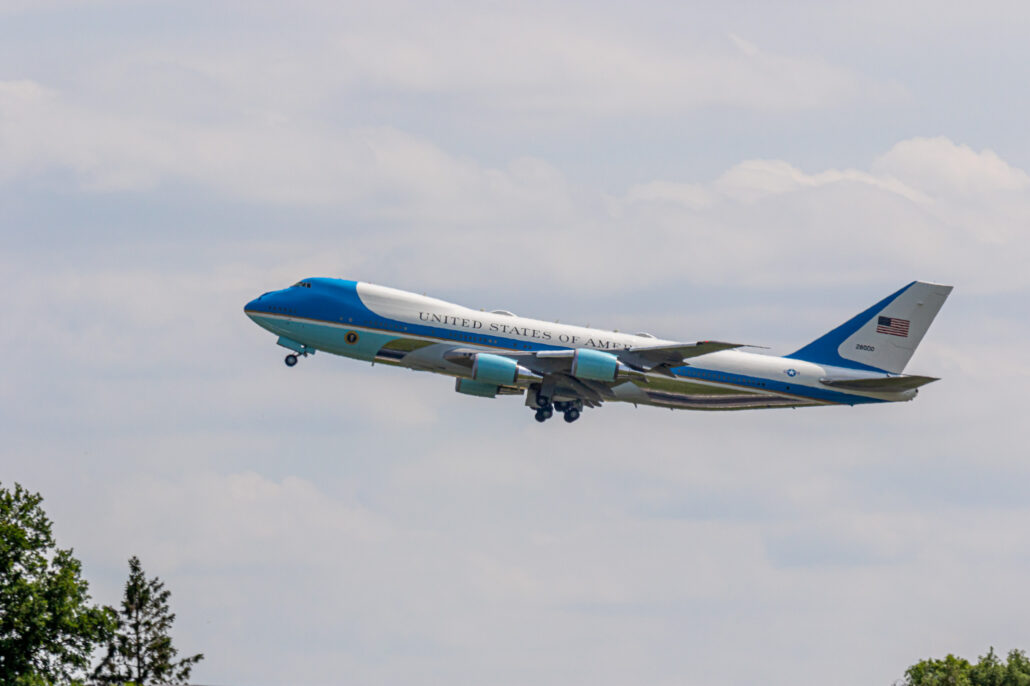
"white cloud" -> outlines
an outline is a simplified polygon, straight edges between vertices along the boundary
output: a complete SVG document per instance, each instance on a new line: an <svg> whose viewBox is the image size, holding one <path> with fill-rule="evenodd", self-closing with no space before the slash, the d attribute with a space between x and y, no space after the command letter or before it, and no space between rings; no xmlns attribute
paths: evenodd
<svg viewBox="0 0 1030 686"><path fill-rule="evenodd" d="M140 4L139 0L1 0L0 5L0 14L6 14L17 15L51 11L57 9L81 8L85 6L99 7L110 6L122 6L136 4Z"/></svg>
<svg viewBox="0 0 1030 686"><path fill-rule="evenodd" d="M416 472L389 472L382 483L365 472L323 479L321 486L297 475L273 479L250 472L117 479L96 492L91 516L58 527L92 559L124 559L131 549L170 584L184 639L210 655L204 671L262 683L333 683L342 659L363 681L378 675L390 682L428 671L438 679L470 683L493 671L495 683L567 682L569 671L594 683L622 683L629 674L652 674L655 681L679 674L725 684L753 682L772 660L781 675L799 658L779 652L777 641L803 640L809 648L799 670L846 664L850 683L890 677L911 658L913 633L940 637L946 627L952 645L974 646L986 631L1013 632L1023 614L1008 589L1027 571L1018 533L1027 522L1025 507L997 511L917 505L898 512L870 498L828 452L803 449L813 441L867 443L850 419L826 434L775 434L785 447L802 449L772 462L763 450L776 423L813 427L800 417L755 422L739 414L709 431L685 414L636 415L631 420L613 408L616 427L597 425L588 435L542 438L539 427L475 455L459 437L430 435L430 447L408 463ZM656 478L682 503L710 488L715 499L692 512L655 517L634 512L635 484L661 462ZM834 649L836 641L815 628L855 631L856 653L884 655L880 661L858 661ZM748 512L718 511L718 500L744 503L750 494L766 498L774 508ZM726 659L743 645L767 657L760 668ZM992 587L956 597L953 589L978 583L986 564L995 570ZM694 439L689 452L669 450L686 425ZM365 451L365 461L386 458L396 440L386 436L381 454ZM525 448L548 443L566 453L536 455ZM750 428L731 437L723 431L742 422ZM290 650L297 635L305 636L305 650ZM383 658L393 666L388 677L379 672ZM529 470L533 478L497 478ZM246 658L265 644L260 661ZM583 660L604 669L582 671Z"/></svg>
<svg viewBox="0 0 1030 686"><path fill-rule="evenodd" d="M1030 190L1030 177L1026 172L1007 163L991 150L975 151L966 145L959 145L944 137L931 138L917 138L900 142L874 162L873 171L881 175L904 179L906 184L937 195L956 195L960 197L997 193L1026 191Z"/></svg>
<svg viewBox="0 0 1030 686"><path fill-rule="evenodd" d="M863 100L886 102L906 99L905 90L895 82L882 82L816 56L775 52L732 33L712 36L693 26L657 35L621 20L616 12L524 4L515 9L500 7L429 7L419 3L394 2L376 6L320 5L308 17L303 44L292 39L297 17L268 7L254 9L258 19L246 27L258 33L240 41L203 40L186 50L174 43L136 47L107 76L136 81L143 76L170 78L169 68L188 71L225 86L224 103L275 113L295 114L321 108L332 101L352 102L376 97L429 98L480 113L474 119L479 125L544 127L574 125L580 118L677 115L715 106L774 112L793 112L831 108ZM137 99L110 91L112 95L135 103Z"/></svg>
<svg viewBox="0 0 1030 686"><path fill-rule="evenodd" d="M891 178L885 178L856 170L830 170L810 175L784 161L770 160L750 160L739 163L718 178L713 185L715 190L732 200L748 204L770 197L835 184L852 182L899 195L914 201L923 201L923 197L901 181Z"/></svg>
<svg viewBox="0 0 1030 686"><path fill-rule="evenodd" d="M273 559L279 562L305 560L307 564L325 563L335 557L327 545L365 545L389 538L392 534L391 524L356 504L345 504L328 497L313 484L301 478L289 476L277 481L252 472L234 474L196 473L175 481L141 477L122 483L125 495L104 509L105 527L120 529L121 538L107 540L111 557L122 555L126 540L141 546L158 531L161 544L154 567L171 568L208 564L215 560L232 564L263 564L269 560L269 547L277 551ZM163 513L178 512L170 521Z"/></svg>
<svg viewBox="0 0 1030 686"><path fill-rule="evenodd" d="M365 215L409 218L412 209L433 219L482 220L490 204L502 197L512 210L530 199L538 212L548 196L560 193L565 183L553 169L538 159L515 160L507 170L483 169L473 161L451 157L429 142L390 128L363 128L340 132L302 125L253 122L226 127L217 127L118 117L68 104L53 92L29 81L0 83L0 115L5 123L0 145L1 173L6 179L52 170L73 171L85 191L116 192L149 190L160 182L188 181L255 202L301 206L347 206L356 204Z"/></svg>
<svg viewBox="0 0 1030 686"><path fill-rule="evenodd" d="M831 107L862 98L898 98L901 89L880 84L819 60L772 54L732 34L722 41L657 41L624 28L601 27L579 17L567 24L564 18L544 23L520 13L494 12L427 18L415 24L366 27L345 33L339 43L342 71L352 84L392 90L475 98L486 106L510 113L552 118L574 115L601 116L636 114L652 115L684 112L710 106L727 106L776 111L792 111Z"/></svg>
<svg viewBox="0 0 1030 686"><path fill-rule="evenodd" d="M719 256L720 260L691 262L690 279L711 284L732 280L799 283L821 280L832 272L837 280L892 275L960 282L963 287L989 291L1026 287L1020 264L1030 255L1030 238L1023 229L1030 207L1026 172L1007 164L990 151L978 153L945 139L917 139L899 143L875 163L870 171L834 169L808 174L784 161L758 160L741 162L709 184L650 183L630 189L624 200L613 204L620 223L638 226L637 243L644 232L653 233L649 242L669 249L652 255L648 264L661 275L673 272L676 260L692 253ZM731 260L736 268L725 272L722 260Z"/></svg>
<svg viewBox="0 0 1030 686"><path fill-rule="evenodd" d="M139 192L164 184L187 182L253 203L328 210L353 223L374 223L375 229L349 231L345 251L335 247L336 239L315 238L312 268L353 263L355 254L374 256L369 267L386 269L385 277L403 273L431 288L449 285L458 260L465 275L517 280L525 268L523 259L496 260L503 252L529 251L551 281L542 287L618 289L634 281L633 270L645 266L654 281L707 284L814 283L830 275L842 282L913 278L954 281L983 292L1023 287L1030 240L1023 228L1030 219L1030 176L990 151L978 152L944 138L904 140L876 160L869 170L831 169L808 173L783 160L745 160L709 182L650 181L630 188L620 195L605 195L578 185L545 160L523 157L497 168L450 154L430 141L388 127L338 131L287 124L249 123L233 127L113 118L66 103L60 95L31 82L7 82L0 91L0 114L6 122L0 145L0 171L6 179L53 170L72 171L87 192ZM385 235L394 246L388 254L381 250Z"/></svg>
<svg viewBox="0 0 1030 686"><path fill-rule="evenodd" d="M357 221L377 221L376 231L351 233L347 250L375 254L384 229L398 242L391 269L421 276L431 288L448 282L447 271L421 266L452 263L459 244L465 272L517 280L522 260L495 261L499 251L533 249L535 259L562 287L620 288L632 275L631 265L645 265L655 280L720 284L728 281L806 283L832 273L845 280L920 277L955 282L981 290L1008 289L1024 283L1028 240L1022 228L1030 217L1029 176L989 151L977 152L943 138L904 140L878 159L868 171L849 169L806 173L783 160L742 161L711 182L686 184L659 180L629 188L623 196L606 197L574 184L546 161L522 157L499 169L451 155L430 142L393 129L311 130L291 125L246 125L234 129L129 120L120 121L64 103L60 96L30 82L14 82L0 90L0 111L7 123L1 144L6 178L53 169L74 171L87 191L143 190L164 182L187 181L256 203L334 208ZM721 261L694 258L698 255L732 256L733 270L726 271ZM599 271L608 275L599 283L592 277Z"/></svg>

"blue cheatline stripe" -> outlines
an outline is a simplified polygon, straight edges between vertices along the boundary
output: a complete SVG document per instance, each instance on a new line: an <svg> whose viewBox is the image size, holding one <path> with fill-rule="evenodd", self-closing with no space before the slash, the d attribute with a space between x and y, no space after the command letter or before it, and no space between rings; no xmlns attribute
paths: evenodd
<svg viewBox="0 0 1030 686"><path fill-rule="evenodd" d="M838 391L788 383L761 377L711 370L695 367L678 367L671 370L677 376L738 386L748 389L759 389L787 395L843 404L859 404L889 402L881 399L848 394Z"/></svg>
<svg viewBox="0 0 1030 686"><path fill-rule="evenodd" d="M874 316L916 283L915 280L907 285L851 319L791 354L784 357L819 364L886 373L884 369L843 358L839 353L839 347L845 340L856 332Z"/></svg>

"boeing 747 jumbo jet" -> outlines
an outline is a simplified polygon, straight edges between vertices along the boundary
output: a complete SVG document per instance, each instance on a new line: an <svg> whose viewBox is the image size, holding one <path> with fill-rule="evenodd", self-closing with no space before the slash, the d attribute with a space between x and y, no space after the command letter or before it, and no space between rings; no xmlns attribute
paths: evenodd
<svg viewBox="0 0 1030 686"><path fill-rule="evenodd" d="M747 345L713 341L683 342L659 339L647 333L627 334L523 318L505 310L479 311L429 297L368 283L328 278L310 278L284 289L267 293L245 305L245 313L260 326L278 336L278 344L290 350L284 362L292 368L300 357L322 351L374 363L378 362L456 377L456 392L483 397L522 395L540 423L550 418L557 409L568 423L578 420L583 408L618 401L676 409L728 410L894 402L914 399L919 387L938 379L901 373L953 287L916 281L907 285L831 331L784 357L742 351Z"/></svg>

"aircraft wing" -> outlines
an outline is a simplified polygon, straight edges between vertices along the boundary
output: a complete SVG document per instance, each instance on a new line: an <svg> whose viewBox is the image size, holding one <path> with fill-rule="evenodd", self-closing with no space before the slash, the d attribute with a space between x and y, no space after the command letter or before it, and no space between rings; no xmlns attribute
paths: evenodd
<svg viewBox="0 0 1030 686"><path fill-rule="evenodd" d="M660 346L640 346L621 351L617 353L620 360L632 367L645 370L651 370L657 367L672 367L681 366L686 359L724 350L745 347L741 344L712 341L702 341L694 343L683 343Z"/></svg>
<svg viewBox="0 0 1030 686"><path fill-rule="evenodd" d="M664 371L670 368L683 365L687 359L723 350L745 347L741 344L712 341L693 342L659 346L643 346L620 350L611 351L621 362L638 371ZM560 373L566 373L570 371L575 350L570 349L528 352L506 351L495 353L517 360L524 366L541 375ZM471 365L475 354L483 351L467 348L457 348L448 352L446 356L449 361Z"/></svg>

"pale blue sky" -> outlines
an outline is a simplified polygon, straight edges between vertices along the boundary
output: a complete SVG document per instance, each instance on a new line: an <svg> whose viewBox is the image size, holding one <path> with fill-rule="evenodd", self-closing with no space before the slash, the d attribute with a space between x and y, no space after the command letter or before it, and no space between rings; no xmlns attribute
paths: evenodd
<svg viewBox="0 0 1030 686"><path fill-rule="evenodd" d="M0 378L0 478L43 493L62 544L76 548L98 601L116 603L130 554L172 589L179 648L208 654L194 676L202 684L703 684L890 683L921 656L1030 647L1028 432L1020 396L1030 374L1023 348L1030 333L1030 145L1027 136L1030 13L1021 2L944 7L932 2L662 4L413 4L53 2L0 2L0 270L10 290L0 340L9 367ZM271 337L245 319L241 306L256 294L314 275L365 279L492 309L679 338L744 340L787 353L916 277L956 287L908 370L943 377L908 405L721 414L668 412L615 405L588 412L577 425L537 424L519 400L458 397L450 380L318 355L289 371Z"/></svg>

